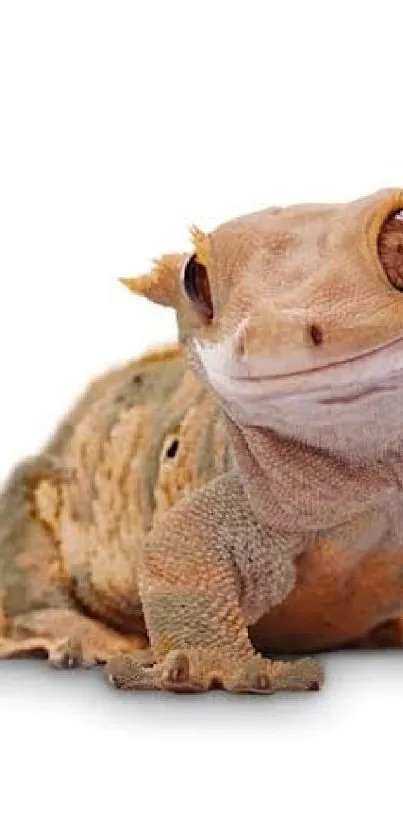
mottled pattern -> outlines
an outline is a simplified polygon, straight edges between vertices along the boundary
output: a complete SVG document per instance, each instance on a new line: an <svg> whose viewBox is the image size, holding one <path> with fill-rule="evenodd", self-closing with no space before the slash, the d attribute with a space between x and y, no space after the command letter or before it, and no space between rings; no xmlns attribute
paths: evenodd
<svg viewBox="0 0 403 839"><path fill-rule="evenodd" d="M92 384L57 431L42 455L20 466L9 479L0 502L0 598L3 639L0 643L0 657L43 650L57 660L57 650L72 639L82 641L84 661L107 661L113 654L147 647L147 636L138 589L138 558L145 535L179 499L230 467L231 458L222 416L210 394L186 367L179 347L154 352L113 371Z"/></svg>

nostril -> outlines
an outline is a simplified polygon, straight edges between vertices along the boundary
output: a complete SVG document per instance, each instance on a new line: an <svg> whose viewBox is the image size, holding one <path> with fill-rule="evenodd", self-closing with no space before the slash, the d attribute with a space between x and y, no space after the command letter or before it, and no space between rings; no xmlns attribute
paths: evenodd
<svg viewBox="0 0 403 839"><path fill-rule="evenodd" d="M246 342L244 330L242 328L239 332L234 343L234 354L237 359L241 360L245 357L246 351Z"/></svg>
<svg viewBox="0 0 403 839"><path fill-rule="evenodd" d="M318 346L322 344L324 339L322 327L316 323L312 323L309 327L309 334L312 341L315 346Z"/></svg>
<svg viewBox="0 0 403 839"><path fill-rule="evenodd" d="M387 218L381 229L378 240L378 251L379 257L389 282L399 291L403 292L403 212L401 211Z"/></svg>

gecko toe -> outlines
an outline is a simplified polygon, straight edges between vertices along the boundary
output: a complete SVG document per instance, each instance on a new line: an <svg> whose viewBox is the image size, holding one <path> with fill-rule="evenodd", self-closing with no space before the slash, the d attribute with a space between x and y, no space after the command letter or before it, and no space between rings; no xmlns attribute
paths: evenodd
<svg viewBox="0 0 403 839"><path fill-rule="evenodd" d="M49 657L49 661L50 665L57 669L71 669L83 666L84 660L81 641L73 638L68 638L58 643L50 650Z"/></svg>
<svg viewBox="0 0 403 839"><path fill-rule="evenodd" d="M158 681L159 671L146 656L126 654L120 654L110 659L107 664L105 670L109 681L117 688L124 690L146 690L157 689L160 687Z"/></svg>
<svg viewBox="0 0 403 839"><path fill-rule="evenodd" d="M310 691L319 690L323 682L323 671L321 665L313 659L307 658L294 661L271 661L263 659L250 661L245 667L242 673L232 689L236 692L260 693L269 694L281 691Z"/></svg>
<svg viewBox="0 0 403 839"><path fill-rule="evenodd" d="M176 684L179 686L188 683L190 678L190 665L189 658L187 654L179 651L175 651L167 655L164 668L164 678L167 682L171 682L174 686Z"/></svg>

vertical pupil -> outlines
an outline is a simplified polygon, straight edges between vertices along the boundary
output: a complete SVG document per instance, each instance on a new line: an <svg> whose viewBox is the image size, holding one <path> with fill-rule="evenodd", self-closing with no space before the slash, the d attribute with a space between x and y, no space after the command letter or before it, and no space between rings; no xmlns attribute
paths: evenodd
<svg viewBox="0 0 403 839"><path fill-rule="evenodd" d="M192 255L185 268L184 275L184 285L186 293L189 298L194 304L196 309L207 318L211 319L213 315L213 310L207 269L197 259L196 255Z"/></svg>
<svg viewBox="0 0 403 839"><path fill-rule="evenodd" d="M197 280L196 257L192 256L186 266L184 278L186 291L190 299L194 300L197 296L197 292L196 281Z"/></svg>
<svg viewBox="0 0 403 839"><path fill-rule="evenodd" d="M402 213L400 212L389 217L384 223L381 229L378 240L378 251L381 263L390 282L397 290L403 292L403 220Z"/></svg>

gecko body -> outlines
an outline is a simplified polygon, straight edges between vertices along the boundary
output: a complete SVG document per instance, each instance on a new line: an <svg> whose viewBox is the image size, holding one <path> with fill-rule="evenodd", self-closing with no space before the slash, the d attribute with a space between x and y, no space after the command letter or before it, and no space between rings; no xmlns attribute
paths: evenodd
<svg viewBox="0 0 403 839"><path fill-rule="evenodd" d="M317 688L322 682L322 669L315 659L271 660L270 654L303 654L346 646L403 645L403 233L403 192L387 190L349 204L311 205L269 209L230 221L209 234L193 230L194 252L163 257L146 276L125 282L132 290L177 310L179 345L152 353L109 373L93 383L57 431L43 453L15 470L0 502L1 656L44 653L56 664L107 662L109 676L118 687L199 691L218 686L241 693Z"/></svg>

